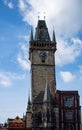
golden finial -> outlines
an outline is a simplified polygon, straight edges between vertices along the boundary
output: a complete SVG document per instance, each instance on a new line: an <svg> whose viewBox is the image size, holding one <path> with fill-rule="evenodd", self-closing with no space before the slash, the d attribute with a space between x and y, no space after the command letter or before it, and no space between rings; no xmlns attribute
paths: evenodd
<svg viewBox="0 0 82 130"><path fill-rule="evenodd" d="M40 15L39 17L40 12L38 12L38 21L40 17Z"/></svg>
<svg viewBox="0 0 82 130"><path fill-rule="evenodd" d="M44 21L45 19L45 11L44 13Z"/></svg>

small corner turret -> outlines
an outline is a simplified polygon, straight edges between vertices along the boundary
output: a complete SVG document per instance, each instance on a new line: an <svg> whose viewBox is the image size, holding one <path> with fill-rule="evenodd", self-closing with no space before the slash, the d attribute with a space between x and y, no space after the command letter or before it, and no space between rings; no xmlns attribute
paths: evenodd
<svg viewBox="0 0 82 130"><path fill-rule="evenodd" d="M30 130L31 130L32 126L32 103L31 105L30 96L28 99L28 102L26 114L26 128Z"/></svg>
<svg viewBox="0 0 82 130"><path fill-rule="evenodd" d="M33 40L33 29L31 28L30 38L30 42L34 41Z"/></svg>
<svg viewBox="0 0 82 130"><path fill-rule="evenodd" d="M46 83L44 94L43 101L45 103L51 103L51 96L50 89L49 88L47 80Z"/></svg>
<svg viewBox="0 0 82 130"><path fill-rule="evenodd" d="M56 39L54 30L53 29L52 41L53 42L56 44Z"/></svg>
<svg viewBox="0 0 82 130"><path fill-rule="evenodd" d="M32 107L30 99L30 96L28 99L27 111L27 113L30 112L32 112Z"/></svg>

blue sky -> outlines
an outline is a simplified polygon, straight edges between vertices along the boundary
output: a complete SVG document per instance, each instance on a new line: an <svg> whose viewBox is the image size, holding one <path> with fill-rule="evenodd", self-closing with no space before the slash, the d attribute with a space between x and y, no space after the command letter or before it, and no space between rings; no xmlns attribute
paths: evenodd
<svg viewBox="0 0 82 130"><path fill-rule="evenodd" d="M80 102L82 107L82 52L82 13L81 15L82 9L82 1L80 0L68 0L70 1L62 0L51 0L53 1L49 0L44 0L42 5L42 0L0 0L0 54L1 52L0 59L0 123L4 122L9 118L13 118L17 116L17 115L21 117L22 117L23 113L25 114L26 110L28 97L30 88L30 63L28 59L29 44L29 40L30 30L32 26L34 31L37 24L38 16L39 14L40 19L44 19L44 14L46 17L46 21L51 38L52 36L53 28L55 29L57 44L57 49L55 57L56 57L56 71L57 89L62 90L78 90L80 97Z"/></svg>

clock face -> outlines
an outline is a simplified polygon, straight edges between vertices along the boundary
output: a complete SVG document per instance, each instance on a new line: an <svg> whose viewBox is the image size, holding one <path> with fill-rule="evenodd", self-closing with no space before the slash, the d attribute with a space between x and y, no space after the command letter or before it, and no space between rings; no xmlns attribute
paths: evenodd
<svg viewBox="0 0 82 130"><path fill-rule="evenodd" d="M46 52L40 52L40 57L43 62L45 61L47 55Z"/></svg>

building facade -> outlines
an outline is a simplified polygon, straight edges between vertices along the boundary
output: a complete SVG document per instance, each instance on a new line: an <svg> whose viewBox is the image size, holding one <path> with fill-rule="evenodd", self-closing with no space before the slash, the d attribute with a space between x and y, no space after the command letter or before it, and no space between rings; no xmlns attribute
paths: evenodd
<svg viewBox="0 0 82 130"><path fill-rule="evenodd" d="M24 119L17 116L16 118L12 119L9 118L7 124L8 122L7 126L7 129L10 130L25 130L25 120Z"/></svg>
<svg viewBox="0 0 82 130"><path fill-rule="evenodd" d="M59 126L60 130L80 130L81 118L81 109L79 101L80 101L78 91L59 91L57 90L56 94L56 98L59 102Z"/></svg>
<svg viewBox="0 0 82 130"><path fill-rule="evenodd" d="M26 114L26 129L29 130L80 130L80 111L79 96L77 92L67 92L59 91L56 89L56 85L55 66L55 60L56 44L56 40L54 31L53 30L52 40L51 40L45 20L38 20L38 22L35 33L35 36L33 36L33 31L31 30L30 40L29 45L29 59L31 63L31 100L29 97L28 102L28 104ZM74 119L72 119L72 116L75 115ZM71 105L67 106L66 105L70 103ZM67 101L67 102L64 101L68 100ZM71 106L72 104L74 105L72 106ZM70 119L70 124L69 122ZM75 103L76 101L76 105ZM65 119L66 117L66 121ZM75 119L76 117L76 121Z"/></svg>

